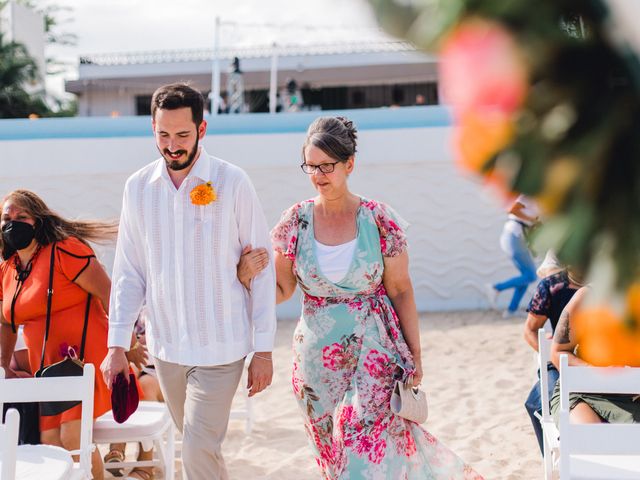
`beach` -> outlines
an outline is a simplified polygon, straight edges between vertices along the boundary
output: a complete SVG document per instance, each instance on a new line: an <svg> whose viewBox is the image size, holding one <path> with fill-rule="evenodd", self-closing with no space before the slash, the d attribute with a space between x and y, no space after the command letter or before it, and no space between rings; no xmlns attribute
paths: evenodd
<svg viewBox="0 0 640 480"><path fill-rule="evenodd" d="M429 400L429 417L424 427L458 454L488 480L530 480L542 476L542 461L531 425L523 404L535 377L534 355L522 338L524 317L504 320L496 311L467 311L422 314L420 319L425 377L423 384ZM291 340L296 321L280 319L274 356L275 376L271 387L256 397L254 404L256 421L251 435L245 435L243 420L231 420L223 450L231 479L253 479L294 480L320 478L303 430L301 419L290 388L291 367ZM233 403L239 407L243 405L244 400L239 393Z"/></svg>

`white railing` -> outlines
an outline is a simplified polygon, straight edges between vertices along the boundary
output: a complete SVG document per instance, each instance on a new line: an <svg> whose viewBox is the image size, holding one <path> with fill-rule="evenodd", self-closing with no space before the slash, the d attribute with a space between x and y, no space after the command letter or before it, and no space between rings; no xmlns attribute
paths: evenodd
<svg viewBox="0 0 640 480"><path fill-rule="evenodd" d="M122 53L110 53L80 56L80 63L86 65L110 66L115 65L133 65L137 64L209 61L213 60L213 49L188 49L184 50L165 50ZM375 42L339 43L312 45L278 45L278 56L321 55L359 53L406 52L415 52L416 48L408 42L394 41L379 41ZM244 58L258 58L271 57L274 48L269 45L243 48L221 48L218 55L222 59L231 59L235 57Z"/></svg>

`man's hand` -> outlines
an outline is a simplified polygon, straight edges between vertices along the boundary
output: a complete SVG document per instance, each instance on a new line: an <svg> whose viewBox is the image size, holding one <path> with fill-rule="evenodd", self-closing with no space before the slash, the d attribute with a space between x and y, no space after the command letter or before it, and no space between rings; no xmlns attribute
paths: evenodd
<svg viewBox="0 0 640 480"><path fill-rule="evenodd" d="M271 352L255 352L248 369L248 377L247 388L250 390L248 396L251 397L260 392L270 385L273 377L273 371L272 356Z"/></svg>
<svg viewBox="0 0 640 480"><path fill-rule="evenodd" d="M119 347L110 347L108 353L100 367L103 374L103 379L110 390L115 379L119 373L123 373L127 381L129 381L129 364L123 348Z"/></svg>

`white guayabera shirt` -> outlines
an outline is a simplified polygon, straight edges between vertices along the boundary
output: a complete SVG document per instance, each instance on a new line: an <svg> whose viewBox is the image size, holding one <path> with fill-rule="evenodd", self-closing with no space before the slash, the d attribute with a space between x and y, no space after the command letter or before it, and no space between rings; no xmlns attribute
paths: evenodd
<svg viewBox="0 0 640 480"><path fill-rule="evenodd" d="M190 366L222 365L238 360L252 351L272 351L276 327L275 302L275 275L273 262L254 279L250 295L237 279L236 269L243 247L249 244L271 250L267 223L255 191L246 173L234 165L209 155L202 149L190 172L177 190L168 175L164 159L160 158L133 174L126 182L114 265L109 317L109 347L116 346L129 349L133 325L144 303L149 311L146 329L147 346L151 355L165 361ZM218 198L208 205L193 205L189 194L193 188L210 181Z"/></svg>

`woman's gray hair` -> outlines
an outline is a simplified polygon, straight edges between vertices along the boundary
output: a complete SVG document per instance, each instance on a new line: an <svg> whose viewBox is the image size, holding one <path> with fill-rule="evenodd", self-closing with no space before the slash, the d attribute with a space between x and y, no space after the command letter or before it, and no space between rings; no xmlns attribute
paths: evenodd
<svg viewBox="0 0 640 480"><path fill-rule="evenodd" d="M339 116L337 117L319 117L309 126L306 139L303 145L302 152L304 162L304 151L307 146L312 145L318 148L330 157L341 162L345 162L356 153L357 137L357 131L352 121L344 117Z"/></svg>

